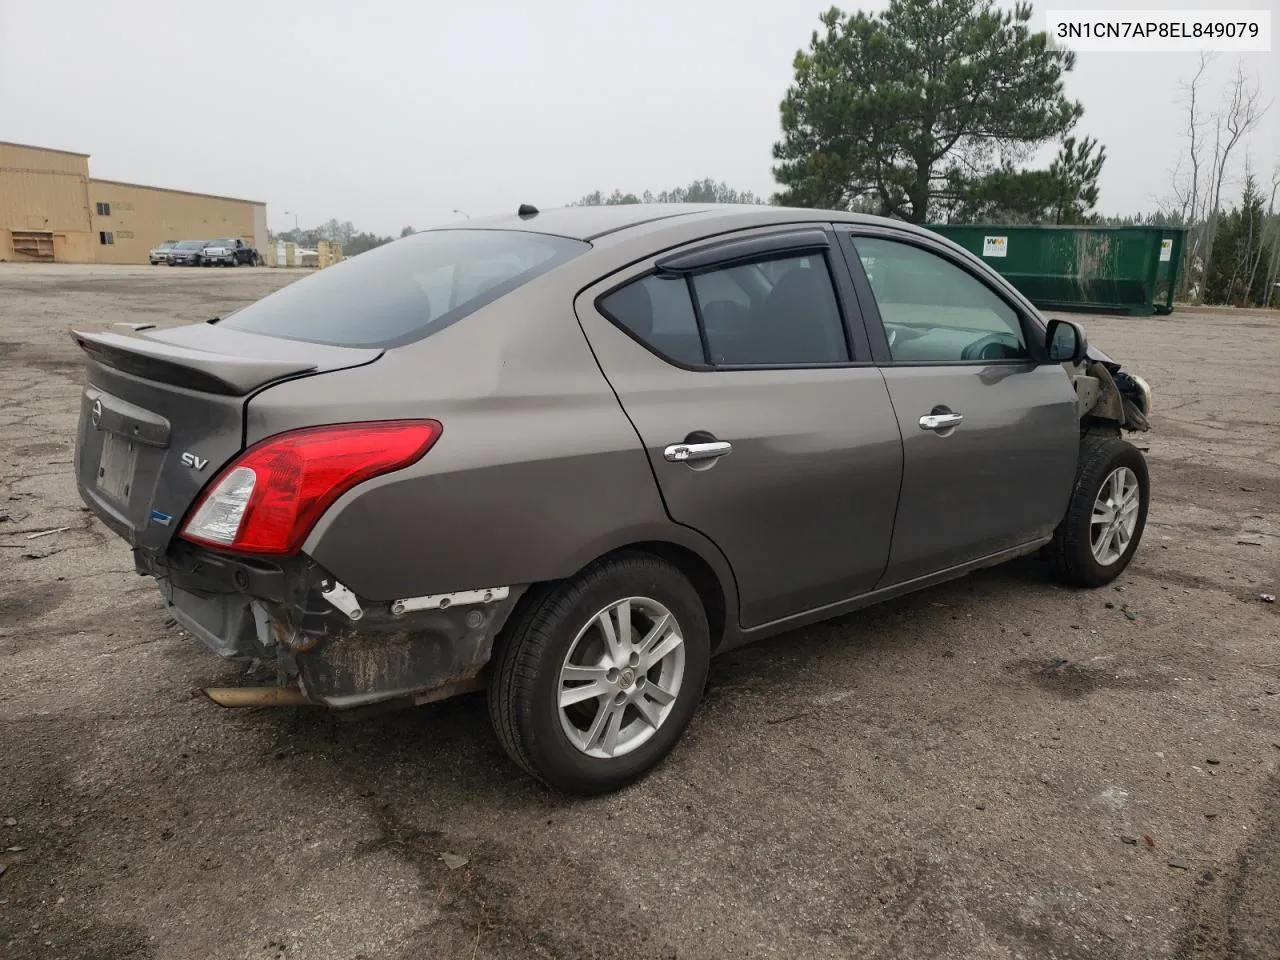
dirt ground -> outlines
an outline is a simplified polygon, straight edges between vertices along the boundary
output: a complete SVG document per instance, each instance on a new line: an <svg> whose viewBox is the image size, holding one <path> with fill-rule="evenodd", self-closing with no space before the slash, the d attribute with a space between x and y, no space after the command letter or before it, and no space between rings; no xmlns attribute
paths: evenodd
<svg viewBox="0 0 1280 960"><path fill-rule="evenodd" d="M204 685L236 681L235 671L167 625L153 584L134 575L126 546L90 519L75 494L70 461L82 367L65 329L75 321L202 319L256 298L295 278L279 272L0 266L0 955L10 958L306 958L914 958L1270 958L1280 956L1280 608L1259 596L1280 593L1280 315L1180 312L1167 319L1086 318L1090 338L1153 383L1156 413L1149 443L1155 502L1137 560L1115 588L1081 592L1055 587L1035 561L1020 562L734 653L716 662L704 708L672 758L641 785L603 799L570 802L519 775L493 741L481 697L351 722L315 710L222 711L196 692Z"/></svg>

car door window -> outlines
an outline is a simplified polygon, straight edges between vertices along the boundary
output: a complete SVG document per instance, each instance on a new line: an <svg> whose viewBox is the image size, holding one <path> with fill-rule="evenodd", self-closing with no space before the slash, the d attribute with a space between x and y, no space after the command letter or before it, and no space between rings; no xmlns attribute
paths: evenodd
<svg viewBox="0 0 1280 960"><path fill-rule="evenodd" d="M694 277L692 284L705 331L711 362L720 365L781 365L848 362L849 354L831 275L823 255L810 255L769 260L774 280L757 264L738 265ZM742 295L731 299L721 293L726 283Z"/></svg>
<svg viewBox="0 0 1280 960"><path fill-rule="evenodd" d="M973 275L943 257L907 243L876 237L851 238L875 297L893 361L915 363L980 362L1028 359L1030 355L1017 311Z"/></svg>
<svg viewBox="0 0 1280 960"><path fill-rule="evenodd" d="M603 313L655 352L680 364L725 366L794 365L849 362L850 354L832 280L825 257L819 254L775 259L712 270L689 277L653 275L637 280L603 297L598 305Z"/></svg>

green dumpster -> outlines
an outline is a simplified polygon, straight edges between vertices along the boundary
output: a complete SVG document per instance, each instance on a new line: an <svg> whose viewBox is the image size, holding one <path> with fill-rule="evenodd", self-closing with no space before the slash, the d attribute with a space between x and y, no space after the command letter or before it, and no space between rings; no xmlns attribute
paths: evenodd
<svg viewBox="0 0 1280 960"><path fill-rule="evenodd" d="M1038 307L1069 310L1117 311L1135 315L1166 314L1172 312L1186 233L1184 227L1127 226L1120 227L1088 226L960 225L939 224L928 227L973 253L1005 277Z"/></svg>

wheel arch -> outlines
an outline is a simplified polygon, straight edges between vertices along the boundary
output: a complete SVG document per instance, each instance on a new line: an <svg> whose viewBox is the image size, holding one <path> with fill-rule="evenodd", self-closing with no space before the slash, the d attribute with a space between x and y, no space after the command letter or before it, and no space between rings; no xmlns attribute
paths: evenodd
<svg viewBox="0 0 1280 960"><path fill-rule="evenodd" d="M522 622L526 611L539 603L556 583L573 579L592 566L613 557L628 553L645 553L671 564L687 578L702 599L708 622L712 652L735 641L741 632L738 617L739 604L736 581L727 560L715 545L691 529L672 525L659 530L637 530L606 545L600 545L585 558L578 558L573 573L565 577L533 584L527 589L508 619L504 632Z"/></svg>
<svg viewBox="0 0 1280 960"><path fill-rule="evenodd" d="M656 556L675 567L688 579L701 598L707 618L713 654L724 642L730 619L736 624L736 599L733 607L734 617L730 618L728 600L724 586L712 566L696 552L688 547L671 542L650 540L635 543L611 552L607 556L629 552L643 552Z"/></svg>

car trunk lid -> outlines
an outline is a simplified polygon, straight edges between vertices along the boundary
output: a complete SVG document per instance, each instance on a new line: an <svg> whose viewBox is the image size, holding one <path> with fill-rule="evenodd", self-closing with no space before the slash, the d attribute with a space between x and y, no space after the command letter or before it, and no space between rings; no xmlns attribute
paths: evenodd
<svg viewBox="0 0 1280 960"><path fill-rule="evenodd" d="M82 396L75 461L78 488L83 499L103 521L135 547L159 553L167 547L185 513L212 476L244 447L244 413L249 397L266 386L299 377L321 374L373 362L384 352L380 349L347 348L289 340L231 330L212 322L163 328L140 323L76 328L71 335L86 354L87 380Z"/></svg>

